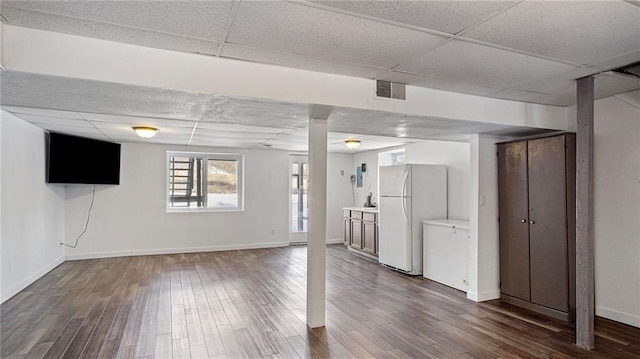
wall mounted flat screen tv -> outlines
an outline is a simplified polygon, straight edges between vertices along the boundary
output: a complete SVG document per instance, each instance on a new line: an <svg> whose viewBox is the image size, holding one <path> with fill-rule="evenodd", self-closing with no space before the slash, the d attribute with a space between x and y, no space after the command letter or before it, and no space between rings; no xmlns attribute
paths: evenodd
<svg viewBox="0 0 640 359"><path fill-rule="evenodd" d="M120 162L121 144L56 133L47 133L45 138L46 164L46 183L77 184L105 184L118 185L120 180Z"/></svg>

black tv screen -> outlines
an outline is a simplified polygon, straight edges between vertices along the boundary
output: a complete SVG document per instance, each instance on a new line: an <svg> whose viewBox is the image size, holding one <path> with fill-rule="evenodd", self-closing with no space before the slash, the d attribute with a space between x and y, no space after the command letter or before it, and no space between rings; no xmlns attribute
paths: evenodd
<svg viewBox="0 0 640 359"><path fill-rule="evenodd" d="M86 138L56 133L47 133L45 138L46 160L46 183L77 184L109 184L118 185L120 177L120 156L121 148L120 144Z"/></svg>

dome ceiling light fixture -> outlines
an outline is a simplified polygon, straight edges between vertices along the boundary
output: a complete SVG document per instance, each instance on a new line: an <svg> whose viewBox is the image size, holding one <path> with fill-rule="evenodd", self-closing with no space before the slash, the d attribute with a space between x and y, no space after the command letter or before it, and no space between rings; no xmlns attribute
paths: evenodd
<svg viewBox="0 0 640 359"><path fill-rule="evenodd" d="M361 142L359 140L353 139L349 139L344 141L345 144L349 149L354 150L360 147Z"/></svg>
<svg viewBox="0 0 640 359"><path fill-rule="evenodd" d="M159 130L160 129L150 126L135 126L131 128L142 138L148 139L154 136Z"/></svg>

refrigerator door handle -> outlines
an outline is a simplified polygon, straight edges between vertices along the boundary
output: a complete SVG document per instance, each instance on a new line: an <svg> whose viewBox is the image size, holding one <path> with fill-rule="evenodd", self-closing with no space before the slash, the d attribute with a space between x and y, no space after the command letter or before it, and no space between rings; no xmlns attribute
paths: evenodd
<svg viewBox="0 0 640 359"><path fill-rule="evenodd" d="M403 183L402 192L402 208L404 217L407 224L409 223L406 206L406 188L408 180L409 172L407 172L404 179Z"/></svg>

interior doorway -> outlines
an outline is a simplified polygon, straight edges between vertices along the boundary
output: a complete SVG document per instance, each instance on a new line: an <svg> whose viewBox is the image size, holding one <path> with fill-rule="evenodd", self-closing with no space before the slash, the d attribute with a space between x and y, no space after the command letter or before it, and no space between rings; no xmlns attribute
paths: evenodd
<svg viewBox="0 0 640 359"><path fill-rule="evenodd" d="M290 243L307 243L308 221L308 183L309 169L307 156L290 155L290 189L289 193L290 223L290 228L289 239Z"/></svg>

